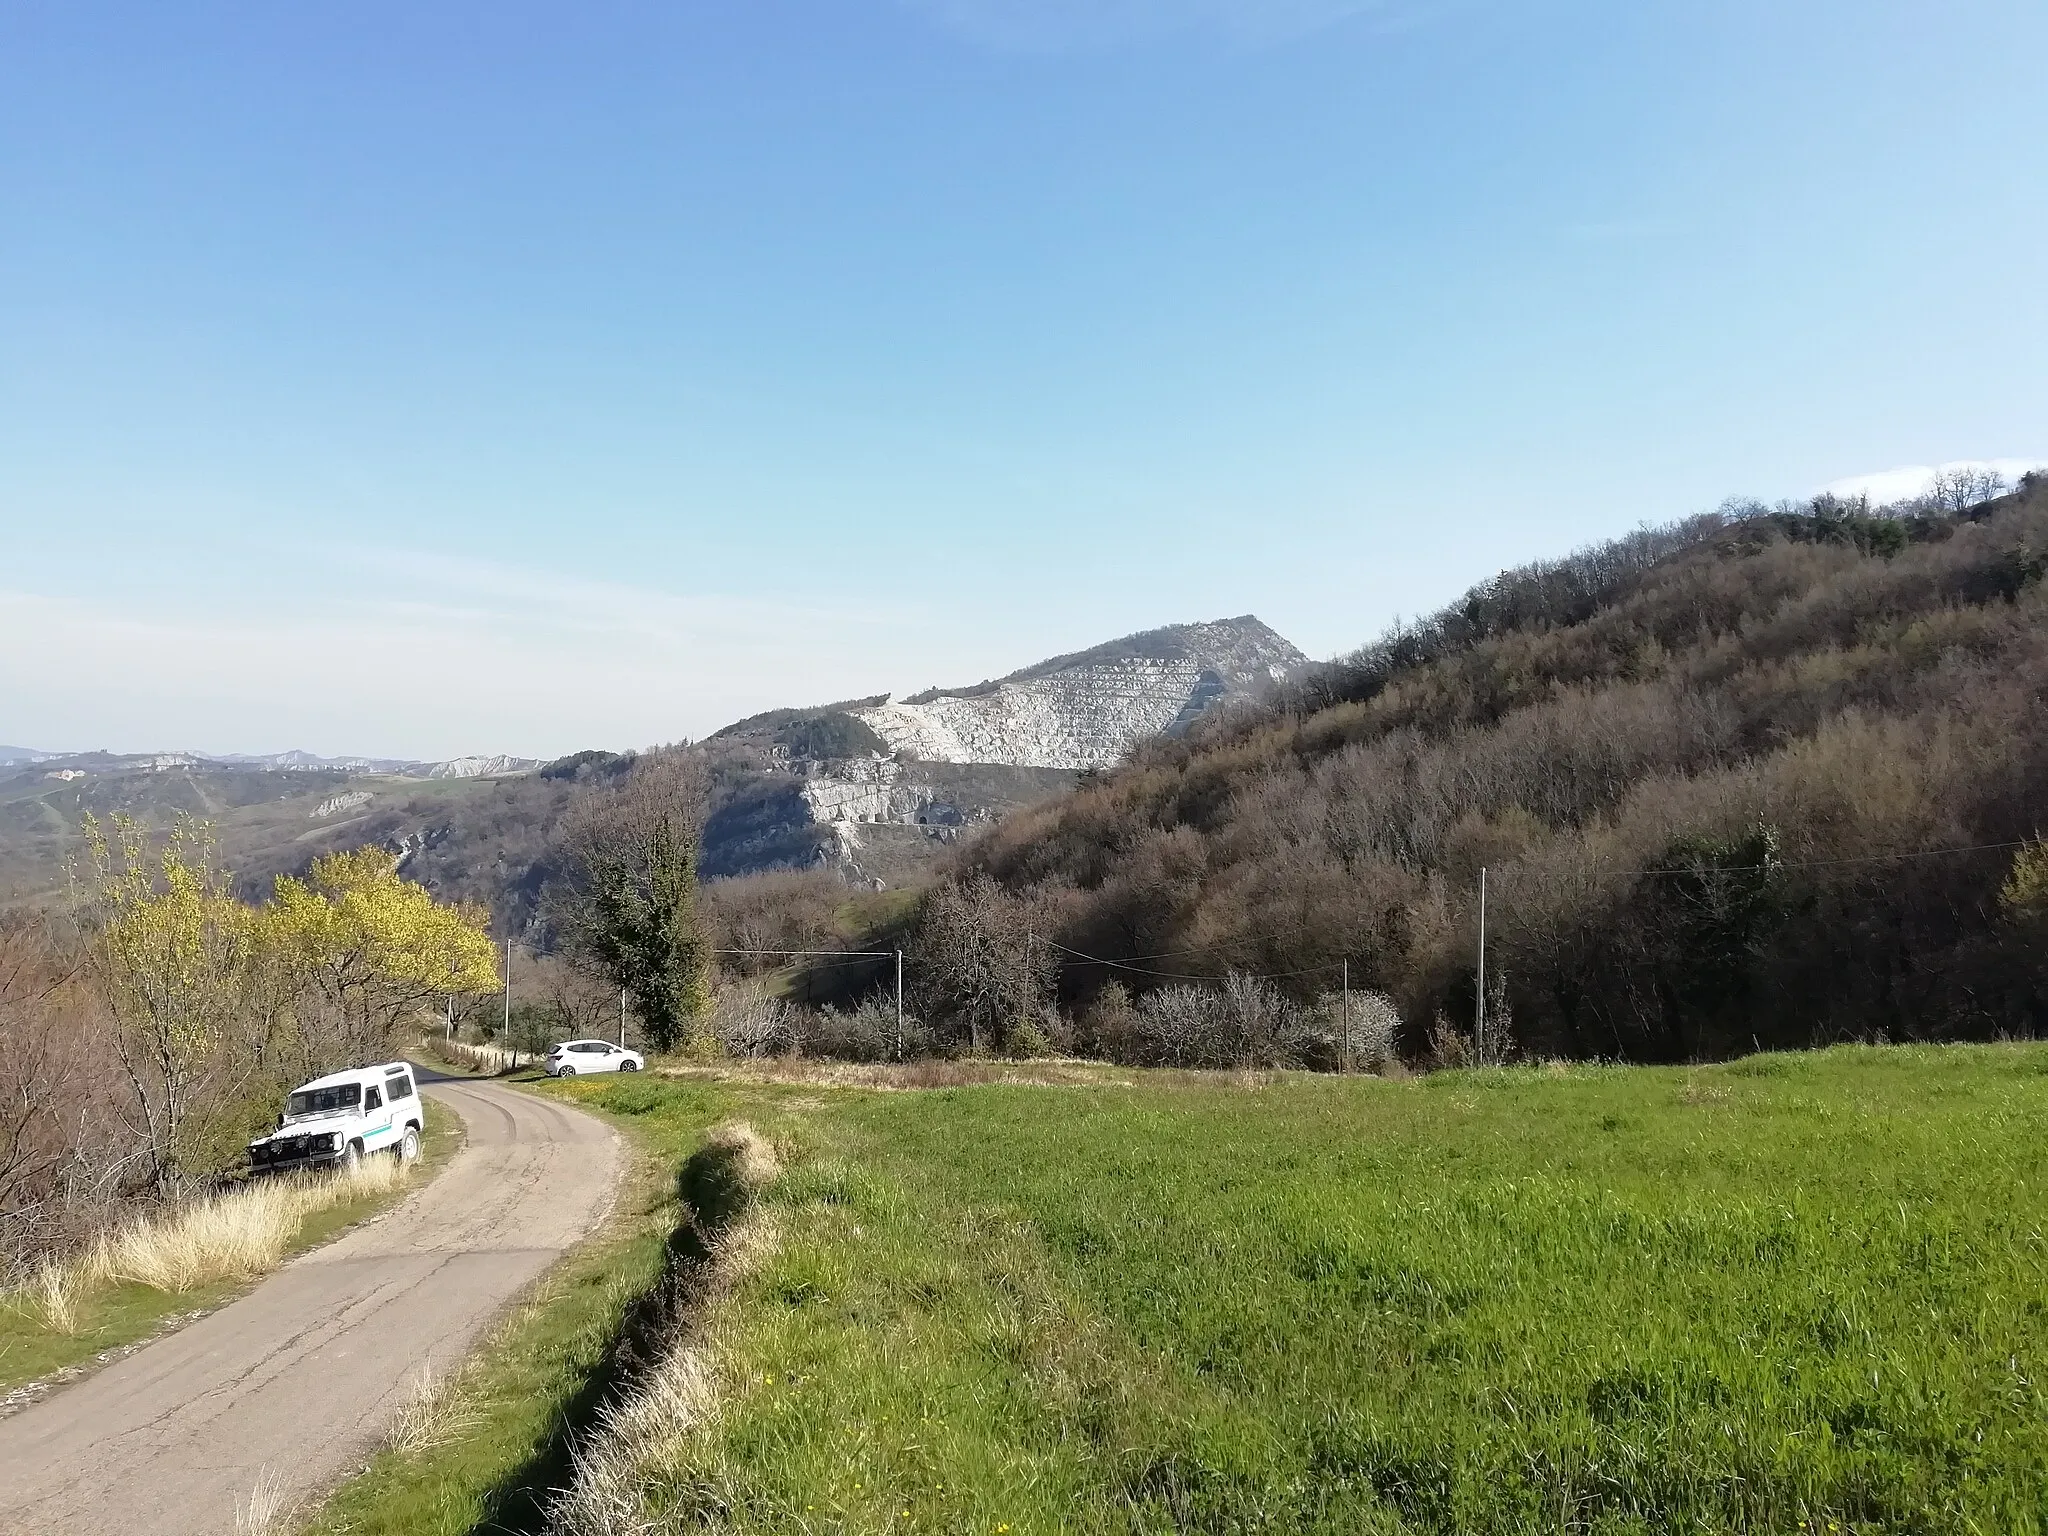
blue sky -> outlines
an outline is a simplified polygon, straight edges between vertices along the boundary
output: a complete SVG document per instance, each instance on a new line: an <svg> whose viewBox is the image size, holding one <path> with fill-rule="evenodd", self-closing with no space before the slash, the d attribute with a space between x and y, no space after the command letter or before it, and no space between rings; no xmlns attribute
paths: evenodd
<svg viewBox="0 0 2048 1536"><path fill-rule="evenodd" d="M1956 459L2048 457L2046 9L2035 0L1687 5L1592 0L770 0L294 6L10 2L0 24L0 742L54 748L548 753L698 735L757 707L967 682L1144 626L1255 611L1315 655L1339 652L1507 565L1743 495L1797 495L1849 475Z"/></svg>

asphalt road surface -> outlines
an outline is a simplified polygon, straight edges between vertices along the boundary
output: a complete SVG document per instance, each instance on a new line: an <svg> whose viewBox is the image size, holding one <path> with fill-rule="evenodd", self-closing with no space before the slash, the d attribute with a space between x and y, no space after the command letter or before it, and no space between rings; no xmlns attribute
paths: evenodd
<svg viewBox="0 0 2048 1536"><path fill-rule="evenodd" d="M242 1298L0 1422L0 1531L10 1536L218 1536L235 1531L259 1482L303 1502L362 1464L424 1362L441 1374L454 1367L500 1308L590 1229L609 1206L620 1158L616 1135L592 1116L488 1082L445 1078L421 1069L421 1086L466 1121L468 1142L440 1175L387 1215L291 1262Z"/></svg>

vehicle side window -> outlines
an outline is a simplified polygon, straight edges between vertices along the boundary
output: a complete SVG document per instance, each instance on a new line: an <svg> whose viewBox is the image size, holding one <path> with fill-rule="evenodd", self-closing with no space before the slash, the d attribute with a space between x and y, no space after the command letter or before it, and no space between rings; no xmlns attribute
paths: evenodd
<svg viewBox="0 0 2048 1536"><path fill-rule="evenodd" d="M371 1087L367 1092L364 1107L366 1112L374 1111L382 1107L383 1101L378 1089Z"/></svg>
<svg viewBox="0 0 2048 1536"><path fill-rule="evenodd" d="M409 1076L394 1076L387 1079L387 1087L390 1100L394 1103L403 1098L411 1097L413 1093L413 1085Z"/></svg>

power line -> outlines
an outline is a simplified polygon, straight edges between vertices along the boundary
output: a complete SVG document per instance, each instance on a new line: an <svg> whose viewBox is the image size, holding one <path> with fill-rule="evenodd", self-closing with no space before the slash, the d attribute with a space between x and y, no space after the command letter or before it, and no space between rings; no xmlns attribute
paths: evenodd
<svg viewBox="0 0 2048 1536"><path fill-rule="evenodd" d="M1187 955L1210 953L1220 950L1273 941L1306 931L1311 925L1304 923L1264 934L1247 936L1237 939L1223 940L1213 944L1166 952L1127 957L1130 962L1155 959L1176 958Z"/></svg>
<svg viewBox="0 0 2048 1536"><path fill-rule="evenodd" d="M878 958L893 955L896 951L831 951L727 948L715 949L709 953L724 955L771 956L801 958L824 957L845 957Z"/></svg>
<svg viewBox="0 0 2048 1536"><path fill-rule="evenodd" d="M1096 957L1048 939L1044 941L1049 948L1058 949L1082 962L1167 979L1212 982L1222 979L1212 974L1162 971L1127 962ZM1339 961L1282 973L1242 973L1266 980L1279 980L1326 973L1340 969L1346 962Z"/></svg>

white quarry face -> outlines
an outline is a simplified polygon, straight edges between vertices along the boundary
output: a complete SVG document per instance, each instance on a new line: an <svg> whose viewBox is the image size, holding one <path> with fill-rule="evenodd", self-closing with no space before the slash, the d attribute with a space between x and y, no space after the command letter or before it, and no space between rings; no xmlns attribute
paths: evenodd
<svg viewBox="0 0 2048 1536"><path fill-rule="evenodd" d="M918 702L892 703L851 711L898 753L926 761L1072 769L1105 768L1119 761L1135 743L1182 725L1216 701L1240 694L1307 661L1300 652L1257 620L1248 618L1154 632L1039 665L986 688L937 694Z"/></svg>

